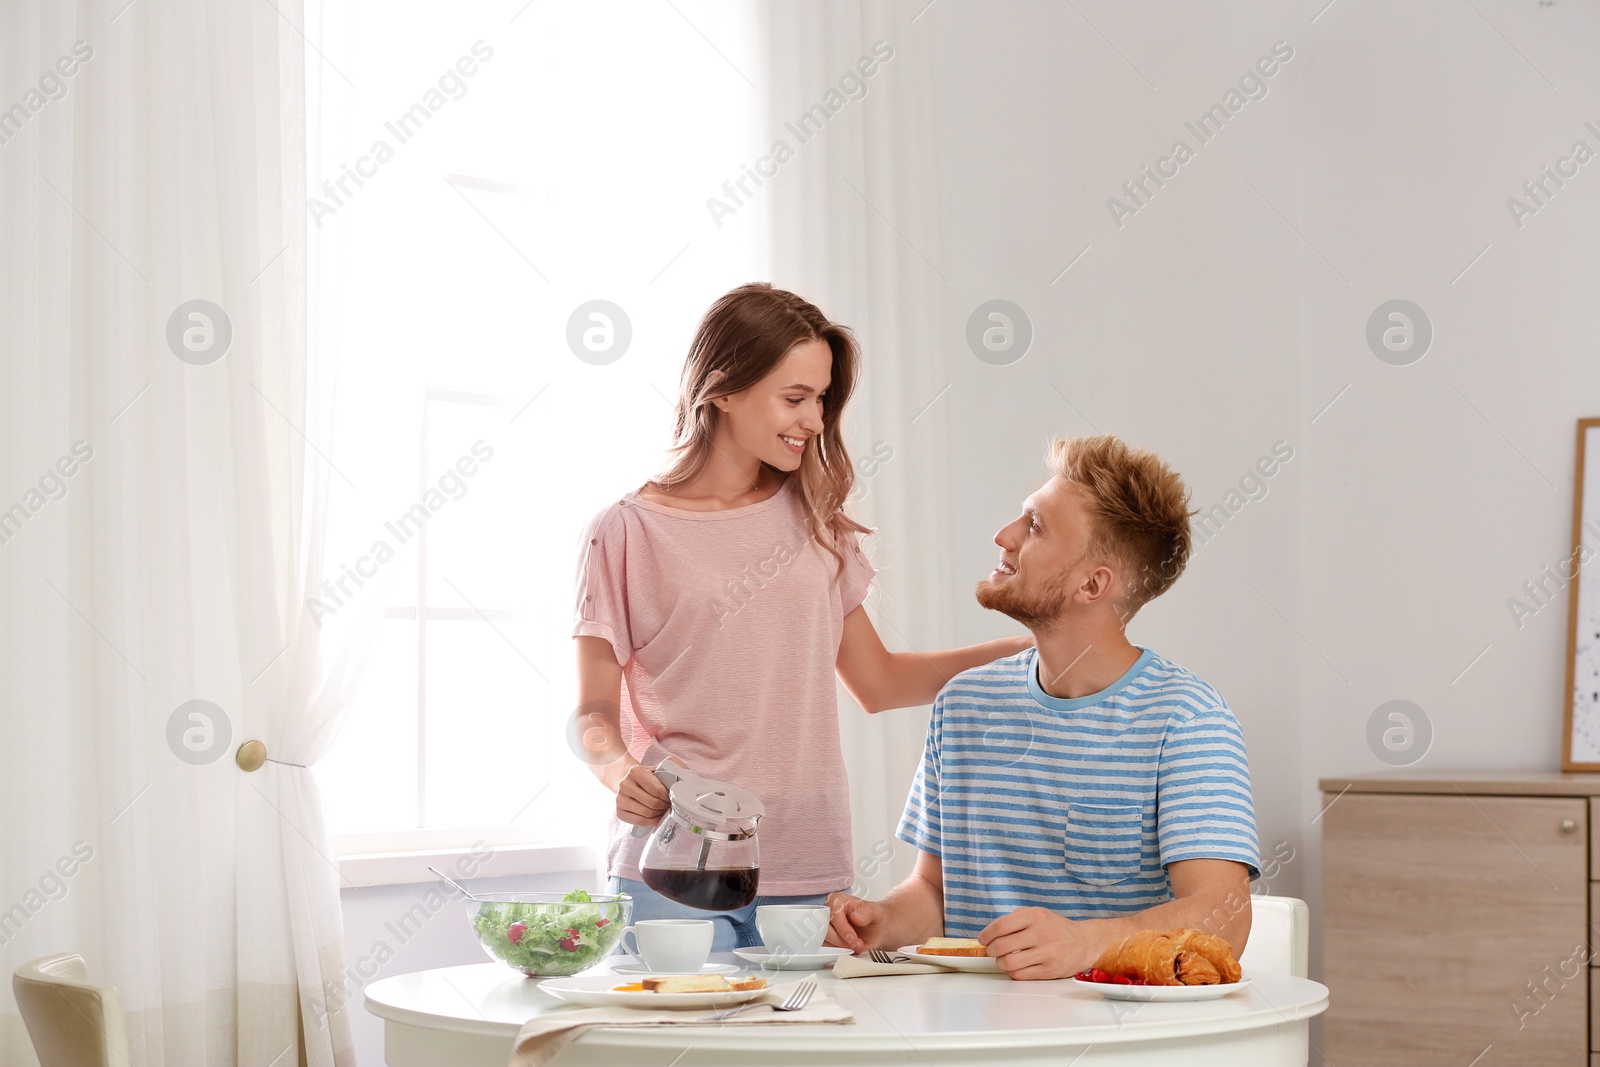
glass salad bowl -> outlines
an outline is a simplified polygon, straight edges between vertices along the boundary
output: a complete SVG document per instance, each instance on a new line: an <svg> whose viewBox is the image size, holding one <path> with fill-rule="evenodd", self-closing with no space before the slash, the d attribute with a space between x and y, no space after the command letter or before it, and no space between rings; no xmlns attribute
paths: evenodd
<svg viewBox="0 0 1600 1067"><path fill-rule="evenodd" d="M628 894L592 896L581 889L563 896L555 893L485 893L465 902L474 931L487 954L531 977L554 977L574 975L600 963L613 952L631 918L633 900Z"/></svg>

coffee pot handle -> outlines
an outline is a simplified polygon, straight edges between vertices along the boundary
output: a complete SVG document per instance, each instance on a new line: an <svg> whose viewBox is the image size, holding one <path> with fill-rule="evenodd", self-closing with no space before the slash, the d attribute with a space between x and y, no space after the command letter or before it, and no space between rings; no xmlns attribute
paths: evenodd
<svg viewBox="0 0 1600 1067"><path fill-rule="evenodd" d="M657 765L653 772L658 779L670 790L680 778L687 774L686 768L671 758L667 758ZM642 838L653 832L654 827L641 825L635 825L632 830L632 838Z"/></svg>

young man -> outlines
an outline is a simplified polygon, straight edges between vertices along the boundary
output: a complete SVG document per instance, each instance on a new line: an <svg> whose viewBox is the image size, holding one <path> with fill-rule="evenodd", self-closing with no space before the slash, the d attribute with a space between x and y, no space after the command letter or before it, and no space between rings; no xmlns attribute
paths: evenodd
<svg viewBox="0 0 1600 1067"><path fill-rule="evenodd" d="M1259 874L1259 852L1243 737L1221 694L1185 669L1125 639L1125 622L1178 578L1191 552L1188 494L1181 480L1157 456L1109 436L1053 440L1047 458L1054 476L1024 502L1022 514L996 534L1000 564L976 589L979 602L1026 625L1037 647L957 675L936 697L922 758L897 835L920 850L915 872L879 902L833 893L829 943L858 951L919 943L931 936L976 937L1013 979L1063 979L1087 967L1112 943L1138 930L1195 927L1223 937L1242 953L1250 928L1249 881Z"/></svg>

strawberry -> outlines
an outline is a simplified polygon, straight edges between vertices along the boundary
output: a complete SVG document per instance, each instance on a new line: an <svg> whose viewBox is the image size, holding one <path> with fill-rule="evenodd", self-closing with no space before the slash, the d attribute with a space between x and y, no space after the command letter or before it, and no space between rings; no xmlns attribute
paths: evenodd
<svg viewBox="0 0 1600 1067"><path fill-rule="evenodd" d="M1134 985L1148 985L1149 983L1143 980L1135 980L1121 975L1113 976L1099 968L1092 968L1087 970L1079 972L1075 977L1081 980L1105 984Z"/></svg>
<svg viewBox="0 0 1600 1067"><path fill-rule="evenodd" d="M511 944L518 944L526 932L526 924L519 921L509 925L507 929L507 935L508 939Z"/></svg>

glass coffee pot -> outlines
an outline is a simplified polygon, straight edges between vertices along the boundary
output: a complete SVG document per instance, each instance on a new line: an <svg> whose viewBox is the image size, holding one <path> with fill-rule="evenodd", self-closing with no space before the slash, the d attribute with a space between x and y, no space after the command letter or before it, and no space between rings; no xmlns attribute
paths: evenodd
<svg viewBox="0 0 1600 1067"><path fill-rule="evenodd" d="M748 906L757 896L759 873L757 826L765 811L760 799L737 785L700 778L669 758L656 767L655 775L670 791L670 807L653 831L637 825L632 832L636 837L651 833L640 863L643 882L663 896L692 908L715 911L731 910Z"/></svg>

